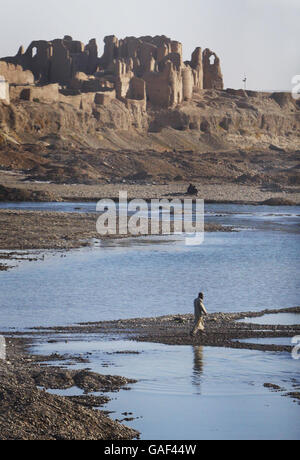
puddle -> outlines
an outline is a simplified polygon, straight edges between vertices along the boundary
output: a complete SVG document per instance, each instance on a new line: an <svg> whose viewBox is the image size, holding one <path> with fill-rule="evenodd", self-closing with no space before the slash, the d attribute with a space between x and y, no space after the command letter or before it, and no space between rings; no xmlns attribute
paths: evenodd
<svg viewBox="0 0 300 460"><path fill-rule="evenodd" d="M295 325L300 324L300 314L298 313L279 313L277 314L267 314L260 317L246 318L244 318L240 320L237 321L239 322L245 322L253 324L268 325Z"/></svg>
<svg viewBox="0 0 300 460"><path fill-rule="evenodd" d="M234 340L232 341L237 341L243 343L262 344L273 345L277 345L292 346L292 337L259 337L257 338L242 339Z"/></svg>

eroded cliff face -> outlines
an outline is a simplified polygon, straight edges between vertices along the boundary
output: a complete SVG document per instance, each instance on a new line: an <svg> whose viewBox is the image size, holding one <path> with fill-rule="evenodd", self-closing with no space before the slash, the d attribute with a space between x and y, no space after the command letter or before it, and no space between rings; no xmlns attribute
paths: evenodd
<svg viewBox="0 0 300 460"><path fill-rule="evenodd" d="M287 93L261 93L230 90L206 90L193 94L192 100L178 105L174 108L146 110L143 105L125 103L118 100L112 100L106 105L87 104L85 108L81 109L67 102L43 103L36 101L17 101L10 105L0 104L0 135L3 143L6 138L18 143L28 142L61 145L72 148L72 146L87 146L97 148L127 149L144 150L150 149L161 151L176 149L188 149L199 153L211 150L215 151L240 147L248 149L264 149L274 144L281 148L293 150L299 148L300 120L299 104Z"/></svg>
<svg viewBox="0 0 300 460"><path fill-rule="evenodd" d="M272 187L276 190L300 184L300 152L299 148L300 118L299 106L289 94L281 93L267 94L230 90L205 90L194 94L192 100L181 104L172 109L154 109L146 111L142 106L126 104L118 100L112 100L105 106L87 105L83 109L66 102L49 103L34 101L19 101L9 105L0 103L0 170L19 171L28 180L48 181L60 184L95 184L110 182L143 182L154 181L158 183L199 180L217 183L234 183Z"/></svg>

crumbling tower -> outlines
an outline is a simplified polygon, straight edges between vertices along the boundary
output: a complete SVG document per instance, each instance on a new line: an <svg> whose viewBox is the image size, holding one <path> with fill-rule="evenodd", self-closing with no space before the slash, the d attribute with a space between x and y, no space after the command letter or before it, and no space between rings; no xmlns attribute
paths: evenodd
<svg viewBox="0 0 300 460"><path fill-rule="evenodd" d="M116 97L124 102L128 100L142 100L155 107L172 107L185 101L191 100L194 92L204 89L223 89L223 80L219 57L207 48L203 53L200 47L196 48L192 54L190 61L183 62L182 53L182 44L165 36L128 37L120 40L113 35L105 37L103 55L98 58L98 47L95 39L90 40L86 47L82 42L74 40L70 36L50 41L33 41L24 53L22 46L16 56L1 59L7 63L21 66L23 70L32 71L36 83L43 85L58 83L65 93L76 94L88 92L105 93L107 97Z"/></svg>

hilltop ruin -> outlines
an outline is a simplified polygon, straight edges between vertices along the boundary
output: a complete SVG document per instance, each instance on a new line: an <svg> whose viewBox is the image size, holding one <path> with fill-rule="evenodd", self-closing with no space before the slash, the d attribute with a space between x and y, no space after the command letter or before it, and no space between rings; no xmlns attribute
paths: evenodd
<svg viewBox="0 0 300 460"><path fill-rule="evenodd" d="M87 46L69 36L51 41L33 41L26 51L21 46L16 56L0 59L0 74L11 85L10 98L27 100L42 99L58 101L63 96L76 96L88 93L94 93L93 97L80 99L80 104L89 103L104 105L117 98L126 104L141 105L145 108L149 105L153 107L168 108L192 99L193 93L206 89L223 89L223 80L219 57L209 49L196 48L189 61L183 61L182 44L163 36L152 37L148 36L138 38L130 37L120 40L113 36L104 37L104 54L98 58L98 47L95 39L90 40Z"/></svg>
<svg viewBox="0 0 300 460"><path fill-rule="evenodd" d="M100 182L153 181L157 183L184 181L196 184L198 179L212 181L231 181L241 184L270 184L270 158L274 158L273 184L275 188L284 182L288 186L294 186L299 180L299 144L300 126L299 119L300 101L296 101L290 93L272 93L230 88L224 89L220 61L217 55L208 49L195 48L189 61L183 61L182 44L164 36L117 39L114 35L104 38L104 52L99 52L96 40L90 40L86 45L67 36L51 41L33 41L25 52L22 46L15 57L0 58L0 170L18 171L30 180L68 184L96 184ZM283 170L288 152L296 153L288 170ZM278 157L282 158L282 172L278 172ZM264 157L256 157L255 152L263 153Z"/></svg>

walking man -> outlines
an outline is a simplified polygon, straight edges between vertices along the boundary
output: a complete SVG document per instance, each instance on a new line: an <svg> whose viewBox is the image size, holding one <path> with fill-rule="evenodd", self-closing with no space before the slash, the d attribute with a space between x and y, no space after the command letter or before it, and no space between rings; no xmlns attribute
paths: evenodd
<svg viewBox="0 0 300 460"><path fill-rule="evenodd" d="M203 332L204 330L203 317L208 314L207 313L206 309L203 303L204 295L201 291L198 296L199 297L194 300L194 307L195 321L194 326L190 334L194 338L197 333L199 331Z"/></svg>

